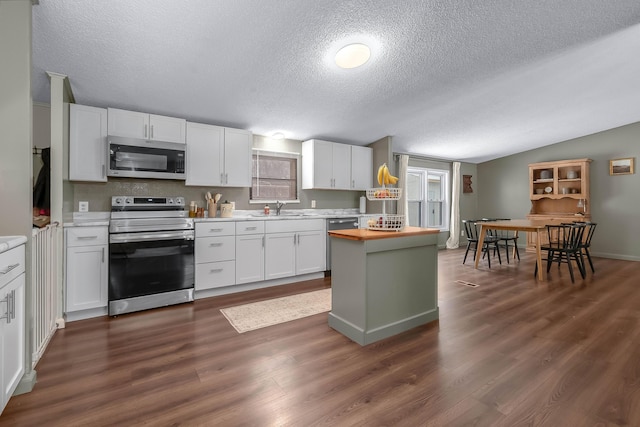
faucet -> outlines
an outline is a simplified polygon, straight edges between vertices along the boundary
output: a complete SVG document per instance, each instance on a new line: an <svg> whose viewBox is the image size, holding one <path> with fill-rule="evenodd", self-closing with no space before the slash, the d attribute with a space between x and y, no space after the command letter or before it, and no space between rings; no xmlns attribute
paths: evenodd
<svg viewBox="0 0 640 427"><path fill-rule="evenodd" d="M281 202L276 200L276 215L280 215L281 208L286 204L285 202Z"/></svg>

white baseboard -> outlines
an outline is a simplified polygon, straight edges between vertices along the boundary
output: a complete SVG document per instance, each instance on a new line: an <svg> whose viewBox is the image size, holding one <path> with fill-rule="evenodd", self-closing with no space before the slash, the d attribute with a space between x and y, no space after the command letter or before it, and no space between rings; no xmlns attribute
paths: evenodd
<svg viewBox="0 0 640 427"><path fill-rule="evenodd" d="M200 290L195 290L195 299L200 299L229 294L276 286L320 278L324 278L324 272L317 272L308 274L263 281L245 284L228 286L219 288Z"/></svg>

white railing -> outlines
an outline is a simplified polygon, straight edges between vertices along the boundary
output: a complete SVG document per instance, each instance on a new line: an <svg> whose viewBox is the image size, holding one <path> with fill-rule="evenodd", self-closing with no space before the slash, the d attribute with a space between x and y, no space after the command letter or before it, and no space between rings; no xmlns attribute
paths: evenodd
<svg viewBox="0 0 640 427"><path fill-rule="evenodd" d="M59 250L62 230L58 223L54 223L42 228L33 230L32 241L32 296L33 318L32 330L33 344L32 364L34 368L45 350L57 327L56 321L59 316L59 286L62 258Z"/></svg>

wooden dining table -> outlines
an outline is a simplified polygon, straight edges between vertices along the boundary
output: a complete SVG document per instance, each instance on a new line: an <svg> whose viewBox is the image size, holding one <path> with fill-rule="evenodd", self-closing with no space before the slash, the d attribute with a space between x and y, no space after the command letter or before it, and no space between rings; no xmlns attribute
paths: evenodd
<svg viewBox="0 0 640 427"><path fill-rule="evenodd" d="M516 238L519 231L532 232L536 237L536 262L538 266L538 281L545 281L544 269L543 268L540 244L542 235L545 232L548 221L539 221L523 219L515 219L513 220L487 221L480 221L476 223L480 226L478 234L478 241L476 251L475 264L475 268L478 268L479 261L482 255L482 249L487 230L499 230L514 231Z"/></svg>

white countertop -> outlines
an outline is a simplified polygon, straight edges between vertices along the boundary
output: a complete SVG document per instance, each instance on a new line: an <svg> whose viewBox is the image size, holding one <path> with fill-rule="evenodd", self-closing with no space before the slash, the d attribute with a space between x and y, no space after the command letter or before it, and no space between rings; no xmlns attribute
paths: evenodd
<svg viewBox="0 0 640 427"><path fill-rule="evenodd" d="M284 220L313 219L359 217L367 214L360 214L357 208L352 209L302 209L282 210L278 217L273 209L271 215L264 215L263 210L235 210L231 218L222 218L218 216L214 218L194 218L195 222L208 222L227 221ZM63 225L65 227L108 226L109 224L110 212L74 212L71 218L65 218Z"/></svg>
<svg viewBox="0 0 640 427"><path fill-rule="evenodd" d="M26 236L4 236L0 238L0 254L7 251L22 244L26 243L27 239Z"/></svg>

